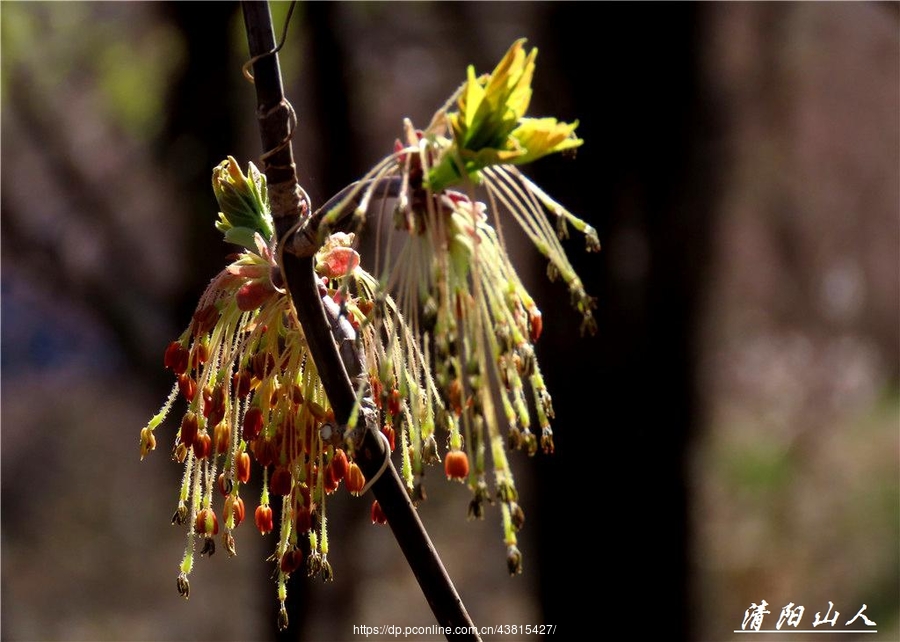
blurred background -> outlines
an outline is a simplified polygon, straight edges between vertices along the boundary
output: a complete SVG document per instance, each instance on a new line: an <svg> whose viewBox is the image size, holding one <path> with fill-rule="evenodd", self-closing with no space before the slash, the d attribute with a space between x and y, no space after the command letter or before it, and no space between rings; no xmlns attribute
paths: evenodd
<svg viewBox="0 0 900 642"><path fill-rule="evenodd" d="M773 629L784 604L804 605L803 630L833 602L839 629L861 608L877 625L878 635L843 635L841 640L900 640L900 261L900 22L897 3L710 3L663 5L552 3L310 3L297 6L281 57L287 95L300 115L295 150L302 183L318 204L391 151L405 116L422 127L464 78L467 63L486 73L518 36L540 49L530 113L581 121L577 159L548 158L525 171L552 195L599 230L604 252L586 256L578 238L566 246L590 293L597 297L599 334L581 339L564 287L546 282L544 262L523 244L518 261L546 319L537 352L557 408L555 456L511 457L526 515L523 576L508 577L497 509L482 522L466 522L467 491L432 474L420 513L476 624L556 624L557 635L620 630L662 640L732 640L750 604L766 600L770 610L762 629ZM260 155L253 88L240 75L248 52L238 3L4 3L0 9L2 48L2 557L2 638L12 640L352 640L354 624L427 626L435 622L389 530L369 524L369 502L339 493L329 505L334 584L294 577L290 584L292 628L278 636L270 554L275 542L245 524L236 530L238 556L197 559L188 603L175 591L185 534L170 524L182 469L167 456L177 421L161 426L158 451L139 463L138 434L172 385L161 361L165 347L187 325L198 297L230 251L213 228L217 207L210 185L211 169L230 153L244 165ZM279 33L288 5L274 4L274 22Z"/></svg>

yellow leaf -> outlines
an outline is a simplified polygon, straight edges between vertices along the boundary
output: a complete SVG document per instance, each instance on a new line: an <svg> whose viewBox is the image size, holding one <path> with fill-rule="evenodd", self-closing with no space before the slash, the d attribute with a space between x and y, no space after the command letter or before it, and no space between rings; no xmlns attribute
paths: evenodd
<svg viewBox="0 0 900 642"><path fill-rule="evenodd" d="M571 124L557 121L554 117L546 118L525 118L521 120L519 126L512 132L511 137L518 141L519 144L526 152L511 162L518 164L523 164L531 162L545 155L579 147L584 141L573 134L578 125L578 120Z"/></svg>

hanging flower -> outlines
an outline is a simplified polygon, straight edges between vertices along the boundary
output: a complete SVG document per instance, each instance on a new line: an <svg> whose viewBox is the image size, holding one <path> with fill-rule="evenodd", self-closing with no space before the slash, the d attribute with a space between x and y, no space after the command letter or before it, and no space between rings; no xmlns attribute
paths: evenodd
<svg viewBox="0 0 900 642"><path fill-rule="evenodd" d="M157 437L155 433L180 396L187 406L173 443L172 456L185 467L173 523L187 525L187 545L178 575L178 591L187 598L190 592L189 579L198 537L203 539L201 554L213 554L220 525L214 506L217 495L223 495L221 541L230 555L235 553L234 531L246 515L242 494L251 475L251 459L262 467L263 489L254 513L256 526L263 535L276 529L278 538L273 559L282 560L276 574L279 600L285 600L287 576L306 558L308 571L330 577L326 523L325 473L334 461L346 468L348 455L321 437L323 427L333 421L333 415L275 261L273 226L268 207L265 178L251 163L245 176L231 157L213 170L213 185L221 210L216 226L228 240L244 249L213 279L202 296L187 330L165 350L164 363L176 376L176 382L161 411L140 432L141 458L156 448ZM358 264L344 236L337 236L319 259L324 279ZM280 527L276 528L275 499L280 507Z"/></svg>
<svg viewBox="0 0 900 642"><path fill-rule="evenodd" d="M553 452L552 404L533 349L545 323L539 309L516 273L503 240L501 220L510 215L548 260L548 274L566 282L585 331L594 331L593 306L560 243L570 225L585 234L589 252L600 249L595 230L547 196L514 166L581 145L573 124L526 116L536 51L526 53L521 39L515 43L491 75L478 78L470 67L466 83L423 132L406 120L403 141L361 181L321 215L315 264L325 307L339 319L350 342L348 357L359 367L360 395L377 413L378 423L393 452L399 434L401 473L414 502L425 499L424 480L428 467L443 461L446 477L466 483L472 492L468 516L482 518L486 504L499 501L509 571L517 574L523 567L515 533L525 523L506 449ZM253 513L258 532L278 534L273 554L280 627L287 626L287 579L304 565L307 573L331 580L325 499L343 485L353 495L364 492L368 484L353 457L352 426L337 426L276 261L274 232L264 176L251 164L246 175L230 157L213 170L213 188L221 210L215 227L242 249L204 291L188 328L164 350L164 363L176 380L163 407L139 433L141 459L157 447L157 430L180 396L187 405L174 439L171 457L185 467L172 522L186 527L187 544L177 578L178 593L188 598L196 543L202 538L201 554L213 554L218 536L230 556L236 553L234 532L248 511L242 496L254 460L262 469L262 491ZM393 221L402 246L396 258L375 266L378 279L361 267L354 234L335 231L351 209L361 218L386 180L400 185ZM372 506L373 521L382 521L378 505Z"/></svg>
<svg viewBox="0 0 900 642"><path fill-rule="evenodd" d="M361 220L386 184L395 186L397 201L392 220L402 243L396 258L376 267L375 273L385 275L380 282L360 270L353 271L353 290L369 301L385 300L364 332L370 334L370 380L391 432L400 431L403 476L415 501L425 497L422 481L427 464L440 460L436 426L446 435L446 475L452 479L465 478L473 494L469 516L482 518L485 503L500 499L511 570L522 568L514 531L525 521L506 454L508 448L553 453L553 407L533 348L545 324L542 314L511 264L500 225L511 217L548 261L548 276L563 279L582 318L582 332L595 332L594 301L587 293L561 245L570 225L584 234L588 252L601 249L596 231L547 195L515 167L548 154L575 149L584 142L573 134L578 124L524 116L530 101L536 50L525 52L523 39L515 43L490 75L479 77L470 66L467 80L425 130L417 130L408 119L404 124L404 140L358 184L323 213L319 230L337 229L354 207L353 220ZM493 472L493 491L489 490L487 471ZM378 337L392 338L383 347ZM502 431L497 414L506 419ZM384 299L384 291L397 299Z"/></svg>

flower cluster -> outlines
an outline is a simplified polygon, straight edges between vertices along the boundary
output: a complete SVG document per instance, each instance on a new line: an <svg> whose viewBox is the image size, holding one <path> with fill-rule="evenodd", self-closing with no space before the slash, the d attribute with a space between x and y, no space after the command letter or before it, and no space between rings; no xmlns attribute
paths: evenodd
<svg viewBox="0 0 900 642"><path fill-rule="evenodd" d="M351 329L366 384L360 391L378 411L378 423L392 450L399 444L402 475L415 502L425 498L423 482L427 467L442 460L446 477L466 483L473 493L468 516L481 519L486 504L499 500L510 573L522 571L516 535L524 520L506 450L553 452L552 405L534 350L544 318L510 263L499 223L506 212L518 223L549 262L548 273L565 281L587 330L593 331L592 303L559 243L569 224L586 235L588 251L600 249L596 233L528 180L513 165L579 146L574 124L525 117L536 51L526 54L519 40L489 76L477 77L471 68L466 82L423 132L406 122L404 141L361 182L322 214L316 268L325 302ZM177 581L178 591L187 598L195 550L212 555L221 524L221 542L231 556L235 551L234 532L249 510L244 493L254 459L262 470L262 491L254 511L254 522L262 535L276 530L277 597L282 603L279 625L287 626L284 604L289 576L300 569L328 580L333 572L328 557L326 498L343 483L353 495L365 490L367 484L331 409L279 269L264 176L251 164L246 176L231 157L213 170L213 187L221 210L216 227L243 249L207 287L185 332L166 348L164 362L177 378L165 405L140 433L141 458L157 447L156 431L180 396L187 405L171 453L185 468L172 523L186 526L187 542ZM353 233L335 232L349 207L362 217L386 179L401 184L392 221L402 245L396 258L375 266L380 279L361 268ZM377 501L372 506L372 522L385 523ZM487 204L476 200L476 188L486 193Z"/></svg>
<svg viewBox="0 0 900 642"><path fill-rule="evenodd" d="M257 529L264 535L276 529L274 503L280 510L279 538L273 557L278 562L277 587L279 600L285 602L287 578L305 563L307 572L330 580L325 498L345 480L348 490L359 492L365 482L357 465L349 461L346 452L322 439L322 428L334 419L289 298L282 288L280 272L274 258L274 242L264 177L251 164L246 177L231 157L214 170L213 185L221 210L218 226L228 240L243 246L243 251L209 284L186 331L166 349L164 363L176 376L176 383L162 409L141 432L141 457L156 447L155 431L180 395L188 404L172 449L172 457L185 467L173 523L187 526L187 544L177 583L179 592L187 598L196 543L202 541L201 554L213 554L222 519L222 543L231 556L235 553L234 529L244 520L247 510L242 492L251 475L251 460L262 466L262 492L253 516ZM222 497L221 509L214 506L216 494ZM334 263L334 257L324 256L324 264Z"/></svg>
<svg viewBox="0 0 900 642"><path fill-rule="evenodd" d="M405 121L405 140L396 142L394 151L321 217L324 234L342 224L348 208L356 205L353 220L363 220L373 198L389 183L400 185L392 218L401 246L392 266L389 258L374 271L383 275L377 286L368 274L357 289L370 296L380 288L396 297L395 319L405 319L412 334L388 342L393 358L369 358L369 363L407 364L397 373L373 368L369 374L374 390L400 391L399 413L389 413L388 420L402 434L403 473L414 500L423 499L422 479L426 465L439 459L434 439L435 424L446 429L448 451L444 460L446 477L466 482L473 494L468 516L482 518L485 504L499 499L510 573L522 570L515 533L525 521L506 454L508 449L553 453L552 404L533 348L543 329L543 316L508 258L500 221L509 214L548 261L548 276L563 279L582 318L582 331L594 333L593 302L560 245L570 225L584 234L588 252L601 249L596 231L552 199L514 166L546 155L575 149L584 142L573 134L577 125L524 116L529 104L536 49L526 55L522 39L513 45L491 74L478 77L470 66L468 79L424 131ZM398 336L389 321L383 336ZM493 490L488 486L487 471L493 469ZM476 199L478 191L486 196L486 203Z"/></svg>

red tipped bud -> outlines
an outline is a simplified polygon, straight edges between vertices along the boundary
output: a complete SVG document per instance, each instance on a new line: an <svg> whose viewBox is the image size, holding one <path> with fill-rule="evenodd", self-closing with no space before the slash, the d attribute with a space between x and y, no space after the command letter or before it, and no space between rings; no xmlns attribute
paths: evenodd
<svg viewBox="0 0 900 642"><path fill-rule="evenodd" d="M265 535L273 530L273 515L271 507L267 505L259 505L255 512L255 524L262 535Z"/></svg>
<svg viewBox="0 0 900 642"><path fill-rule="evenodd" d="M219 529L217 517L212 509L202 509L197 515L195 523L195 530L198 534L212 536L217 534Z"/></svg>
<svg viewBox="0 0 900 642"><path fill-rule="evenodd" d="M364 487L366 482L365 477L358 465L355 462L350 464L346 476L346 484L349 492L354 495L358 495Z"/></svg>
<svg viewBox="0 0 900 642"><path fill-rule="evenodd" d="M252 450L257 460L261 466L266 467L274 463L275 457L277 453L275 445L272 440L260 437L252 442Z"/></svg>
<svg viewBox="0 0 900 642"><path fill-rule="evenodd" d="M286 575L289 575L295 571L301 566L303 559L303 555L302 550L295 548L285 551L280 560L279 566L281 571Z"/></svg>
<svg viewBox="0 0 900 642"><path fill-rule="evenodd" d="M238 454L236 461L236 472L238 480L242 483L247 483L250 478L251 466L250 455L246 452L242 452Z"/></svg>
<svg viewBox="0 0 900 642"><path fill-rule="evenodd" d="M540 311L537 307L531 307L528 311L529 316L530 338L532 343L536 342L539 338L542 332L542 315Z"/></svg>
<svg viewBox="0 0 900 642"><path fill-rule="evenodd" d="M196 415L192 412L187 412L182 419L180 430L180 439L181 443L188 447L192 447L198 434L199 425L199 421Z"/></svg>
<svg viewBox="0 0 900 642"><path fill-rule="evenodd" d="M265 303L275 291L268 277L249 281L240 287L235 296L238 308L243 311L254 311Z"/></svg>
<svg viewBox="0 0 900 642"><path fill-rule="evenodd" d="M293 516L295 532L302 534L308 532L311 528L311 514L309 508L305 506L301 506L296 508Z"/></svg>
<svg viewBox="0 0 900 642"><path fill-rule="evenodd" d="M212 440L207 431L204 430L202 433L198 434L193 444L194 455L199 459L203 459L208 457L212 450Z"/></svg>
<svg viewBox="0 0 900 642"><path fill-rule="evenodd" d="M233 374L233 388L237 397L243 397L248 395L251 391L252 377L248 370L242 370Z"/></svg>
<svg viewBox="0 0 900 642"><path fill-rule="evenodd" d="M196 382L191 377L186 374L182 374L178 376L178 383L180 392L187 402L193 401L197 389Z"/></svg>
<svg viewBox="0 0 900 642"><path fill-rule="evenodd" d="M400 394L398 389L394 388L390 391L388 398L388 411L391 415L397 417L400 413L400 407L401 399Z"/></svg>
<svg viewBox="0 0 900 642"><path fill-rule="evenodd" d="M204 412L208 419L209 426L216 427L224 418L226 409L225 400L225 390L223 385L219 383L212 391L205 405Z"/></svg>
<svg viewBox="0 0 900 642"><path fill-rule="evenodd" d="M195 335L202 335L212 330L215 326L220 314L215 304L210 304L194 312L192 320L192 330Z"/></svg>
<svg viewBox="0 0 900 642"><path fill-rule="evenodd" d="M263 427L263 420L262 411L259 407L253 406L247 410L244 417L242 434L244 439L249 442L257 438L261 432Z"/></svg>
<svg viewBox="0 0 900 642"><path fill-rule="evenodd" d="M239 497L236 498L230 495L225 500L223 515L227 525L228 518L234 515L234 527L236 527L245 519L245 506L243 500Z"/></svg>
<svg viewBox="0 0 900 642"><path fill-rule="evenodd" d="M344 478L347 472L349 464L345 452L341 449L336 449L329 466L332 471L332 475L335 481L339 482Z"/></svg>
<svg viewBox="0 0 900 642"><path fill-rule="evenodd" d="M224 454L230 449L230 439L231 435L229 427L226 423L222 422L215 426L214 433L214 438L215 454Z"/></svg>
<svg viewBox="0 0 900 642"><path fill-rule="evenodd" d="M339 487L339 481L335 480L333 468L330 465L325 467L323 478L323 487L326 493L329 494L333 493Z"/></svg>
<svg viewBox="0 0 900 642"><path fill-rule="evenodd" d="M469 470L469 461L466 453L458 450L449 452L446 456L445 461L445 472L448 479L453 479L463 481L468 476Z"/></svg>
<svg viewBox="0 0 900 642"><path fill-rule="evenodd" d="M381 432L387 437L391 452L395 451L395 444L396 440L395 431L392 425L386 423L382 428Z"/></svg>
<svg viewBox="0 0 900 642"><path fill-rule="evenodd" d="M225 473L220 473L217 480L217 486L219 490L222 495L228 497L231 491L233 485L231 480L226 477Z"/></svg>
<svg viewBox="0 0 900 642"><path fill-rule="evenodd" d="M337 246L329 248L317 263L315 267L317 273L330 278L339 278L351 273L359 265L360 261L359 255L353 248L344 246Z"/></svg>
<svg viewBox="0 0 900 642"><path fill-rule="evenodd" d="M372 523L377 524L383 525L387 523L387 519L378 501L376 499L372 505L371 513Z"/></svg>
<svg viewBox="0 0 900 642"><path fill-rule="evenodd" d="M269 489L273 494L283 496L288 495L291 491L291 474L288 468L284 466L277 466L272 475L269 482Z"/></svg>
<svg viewBox="0 0 900 642"><path fill-rule="evenodd" d="M178 341L174 341L167 347L164 358L164 364L166 368L170 368L177 374L182 374L186 372L188 366L189 356L189 350Z"/></svg>

